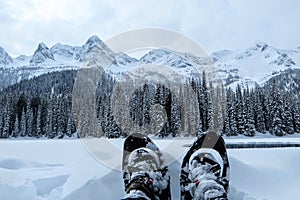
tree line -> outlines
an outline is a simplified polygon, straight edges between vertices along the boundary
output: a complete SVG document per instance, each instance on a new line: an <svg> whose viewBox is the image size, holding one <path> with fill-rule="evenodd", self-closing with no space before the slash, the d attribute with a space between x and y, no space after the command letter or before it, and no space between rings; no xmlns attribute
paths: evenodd
<svg viewBox="0 0 300 200"><path fill-rule="evenodd" d="M60 72L50 73L28 80L24 80L17 84L6 88L0 92L0 97L1 101L0 106L0 138L16 138L20 137L45 138L57 138L70 137L74 135L76 131L72 115L72 90L74 79L76 72L71 70Z"/></svg>
<svg viewBox="0 0 300 200"><path fill-rule="evenodd" d="M243 88L240 84L235 88L216 87L206 80L205 72L201 77L194 77L189 79L179 87L176 93L167 86L162 84L148 83L136 88L130 96L127 90L119 86L116 79L108 73L104 73L99 79L96 92L95 108L97 121L101 128L102 132L92 136L99 137L105 136L109 138L126 137L134 127L146 127L149 132L160 137L195 136L210 129L217 129L223 134L230 136L242 135L249 136L254 136L258 133L268 133L278 136L300 132L300 102L298 89L282 87L284 80L280 77L274 77L263 86L256 86L252 88ZM0 138L16 138L20 137L39 138L54 138L77 137L76 126L72 110L72 93L77 71L72 70L51 73L20 82L5 89L0 92ZM117 94L119 98L113 99L112 94ZM85 120L83 115L78 120ZM91 136L87 133L84 137Z"/></svg>

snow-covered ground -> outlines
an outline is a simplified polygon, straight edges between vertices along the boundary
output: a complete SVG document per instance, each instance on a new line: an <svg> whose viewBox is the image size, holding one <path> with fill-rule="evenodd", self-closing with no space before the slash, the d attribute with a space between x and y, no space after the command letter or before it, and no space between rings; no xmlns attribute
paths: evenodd
<svg viewBox="0 0 300 200"><path fill-rule="evenodd" d="M16 200L20 199L41 200L76 199L83 200L87 199L92 200L97 199L111 200L120 199L123 195L123 187L122 176L120 170L123 139L104 140L98 140L95 144L99 145L101 162L95 158L95 156L90 154L81 140L75 139L69 140L0 140L0 200ZM300 179L300 148L270 148L268 149L229 149L228 152L231 166L230 199L234 200L243 199L268 199L272 200L291 199L297 199L300 195L299 191ZM184 153L187 149L186 144L192 143L193 138L183 139L176 139L174 140L167 139L163 140L156 139L155 142L159 147L166 151L174 158L170 165L170 169L172 180L172 191L173 199L179 199L179 180L180 162ZM245 142L276 142L293 141L300 142L300 137L292 138L288 137L280 138L268 138L262 137L248 139L242 138L226 139L226 143ZM113 144L106 149L106 144ZM113 166L111 161L115 162Z"/></svg>

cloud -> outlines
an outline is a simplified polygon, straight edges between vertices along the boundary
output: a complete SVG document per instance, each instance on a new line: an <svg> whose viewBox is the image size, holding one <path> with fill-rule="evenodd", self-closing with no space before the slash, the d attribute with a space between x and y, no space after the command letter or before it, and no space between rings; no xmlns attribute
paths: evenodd
<svg viewBox="0 0 300 200"><path fill-rule="evenodd" d="M293 48L299 46L300 24L300 15L296 8L300 7L300 2L296 0L288 0L284 1L276 0L189 0L185 1L167 0L162 1L158 0L147 1L143 0L125 0L121 1L111 0L87 0L83 1L63 0L46 1L42 0L17 0L13 1L5 0L0 2L0 45L14 56L21 54L32 54L38 43L42 41L51 46L57 42L74 45L81 45L89 36L96 34L104 40L125 31L147 27L155 27L171 29L180 32L201 44L209 52L221 49L238 49L245 48L256 40L266 41L275 46L285 48Z"/></svg>

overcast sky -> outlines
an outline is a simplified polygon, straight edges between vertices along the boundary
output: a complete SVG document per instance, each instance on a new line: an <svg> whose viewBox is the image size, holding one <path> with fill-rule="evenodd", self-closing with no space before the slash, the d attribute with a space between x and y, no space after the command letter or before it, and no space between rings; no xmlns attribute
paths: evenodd
<svg viewBox="0 0 300 200"><path fill-rule="evenodd" d="M0 0L0 44L8 53L14 57L21 54L32 55L39 42L45 42L49 48L56 43L75 45L81 45L92 35L97 35L104 41L122 32L147 27L165 28L177 31L189 37L201 45L209 53L216 50L227 49L237 50L249 47L255 40L260 40L280 48L295 48L300 46L300 0L294 0L171 0L86 0Z"/></svg>

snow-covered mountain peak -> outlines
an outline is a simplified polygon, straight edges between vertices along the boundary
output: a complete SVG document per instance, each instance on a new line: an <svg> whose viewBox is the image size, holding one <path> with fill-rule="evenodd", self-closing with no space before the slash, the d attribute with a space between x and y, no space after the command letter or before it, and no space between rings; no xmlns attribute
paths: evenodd
<svg viewBox="0 0 300 200"><path fill-rule="evenodd" d="M124 53L120 52L121 53L117 53L115 57L115 60L113 64L118 65L126 65L138 62L140 60L134 59L136 58L131 57L128 55Z"/></svg>
<svg viewBox="0 0 300 200"><path fill-rule="evenodd" d="M256 50L264 51L267 47L270 47L270 45L265 42L259 41L260 40L256 41L255 41L252 46L253 47L249 47Z"/></svg>
<svg viewBox="0 0 300 200"><path fill-rule="evenodd" d="M222 61L228 59L228 57L233 56L231 55L235 52L231 50L219 50L221 51L217 51L212 53L211 54L210 56L213 62Z"/></svg>
<svg viewBox="0 0 300 200"><path fill-rule="evenodd" d="M0 65L7 65L13 62L13 58L10 56L9 55L1 46L0 48Z"/></svg>
<svg viewBox="0 0 300 200"><path fill-rule="evenodd" d="M27 60L25 59L29 57L25 55L21 55L17 57L16 60L21 61Z"/></svg>
<svg viewBox="0 0 300 200"><path fill-rule="evenodd" d="M90 37L82 47L81 54L79 60L81 62L82 62L86 61L92 57L97 57L103 60L108 60L112 61L114 58L115 53L101 40L100 40L98 36L94 35L95 36ZM100 58L101 57L103 58Z"/></svg>
<svg viewBox="0 0 300 200"><path fill-rule="evenodd" d="M255 43L248 48L246 50L242 51L235 56L235 59L239 60L248 59L255 56L263 56L266 58L270 57L274 55L278 55L279 52L273 47L264 42L258 41L255 42Z"/></svg>
<svg viewBox="0 0 300 200"><path fill-rule="evenodd" d="M42 42L38 44L38 47L36 51L43 51L45 49L49 50L47 49L49 49L45 43Z"/></svg>
<svg viewBox="0 0 300 200"><path fill-rule="evenodd" d="M92 36L87 40L85 44L91 46L97 44L103 45L105 43L101 40L100 39L97 35L94 35Z"/></svg>
<svg viewBox="0 0 300 200"><path fill-rule="evenodd" d="M50 48L50 50L55 57L58 56L64 57L71 58L75 56L76 58L76 53L79 53L76 51L76 47L74 47L67 45L63 45L59 43L56 44Z"/></svg>
<svg viewBox="0 0 300 200"><path fill-rule="evenodd" d="M300 67L300 52L293 50L285 50L276 48L264 42L256 41L248 48L244 50L240 51L221 51L215 52L211 54L212 59L218 68L219 68L227 86L232 85L236 85L236 83L240 83L242 85L247 85L255 83L261 84L268 80L271 77L289 68Z"/></svg>
<svg viewBox="0 0 300 200"><path fill-rule="evenodd" d="M180 53L175 52L165 49L156 49L158 50L153 50L149 52L140 59L141 62L146 64L148 63L152 63L166 65L179 68L184 68L192 65L185 57L184 55L180 55Z"/></svg>
<svg viewBox="0 0 300 200"><path fill-rule="evenodd" d="M34 53L34 54L30 60L30 64L37 64L42 63L49 59L54 61L55 60L53 55L49 48L47 47L45 43L41 42L38 46L35 52Z"/></svg>

